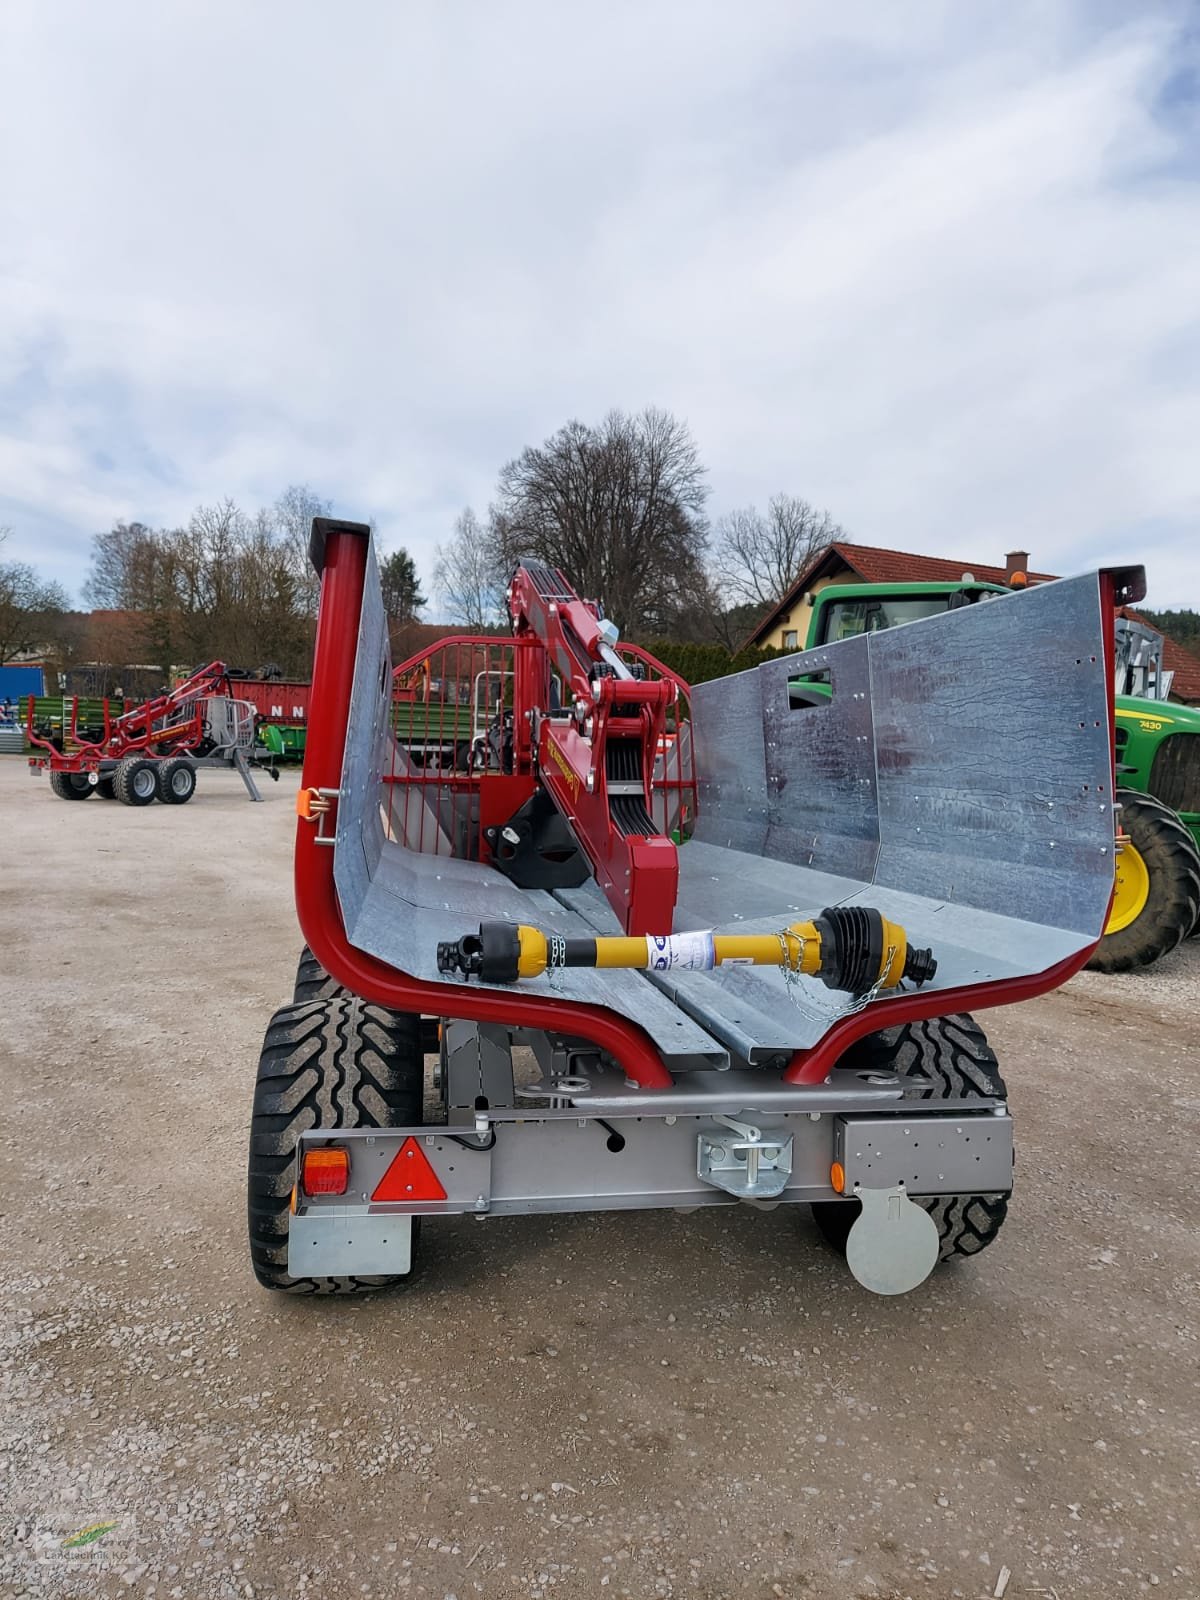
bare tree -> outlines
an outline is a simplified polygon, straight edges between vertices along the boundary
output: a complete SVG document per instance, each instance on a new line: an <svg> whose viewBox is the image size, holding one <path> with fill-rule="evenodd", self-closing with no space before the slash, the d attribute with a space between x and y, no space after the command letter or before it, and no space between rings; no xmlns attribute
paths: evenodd
<svg viewBox="0 0 1200 1600"><path fill-rule="evenodd" d="M43 580L32 566L23 562L0 563L0 666L21 654L44 648L49 642L55 621L65 612L69 602L65 591L57 584ZM2 543L9 530L3 530Z"/></svg>
<svg viewBox="0 0 1200 1600"><path fill-rule="evenodd" d="M790 588L815 551L845 536L845 530L834 522L828 511L819 511L799 497L779 493L771 498L765 516L752 506L735 510L718 520L715 568L719 581L733 600L766 608L780 599Z"/></svg>
<svg viewBox="0 0 1200 1600"><path fill-rule="evenodd" d="M453 620L477 632L500 619L504 584L498 574L504 558L496 552L498 541L494 531L485 528L469 506L457 517L450 540L435 551L434 587L440 602Z"/></svg>
<svg viewBox="0 0 1200 1600"><path fill-rule="evenodd" d="M231 499L198 508L184 527L152 530L141 524L119 524L93 541L93 568L86 592L93 605L137 616L144 660L156 662L165 676L172 667L216 658L250 668L270 661L299 676L310 667L314 593L307 556L308 525L327 507L307 490L291 489L272 507L248 517Z"/></svg>
<svg viewBox="0 0 1200 1600"><path fill-rule="evenodd" d="M538 448L529 447L502 469L490 533L498 573L526 554L561 568L583 595L598 600L629 635L646 637L669 632L684 609L694 602L707 541L705 471L687 424L653 407L635 416L612 410L597 427L571 421Z"/></svg>
<svg viewBox="0 0 1200 1600"><path fill-rule="evenodd" d="M308 614L315 616L319 597L319 580L309 560L309 542L313 517L330 515L332 508L331 502L319 496L307 485L289 485L278 497L269 512L260 513L260 518L267 517L274 533L283 539L291 553L297 577L299 591Z"/></svg>
<svg viewBox="0 0 1200 1600"><path fill-rule="evenodd" d="M154 536L148 527L138 522L117 522L110 531L93 537L92 569L83 591L85 600L94 608L109 610L134 609L143 598L136 592L140 573L149 559Z"/></svg>

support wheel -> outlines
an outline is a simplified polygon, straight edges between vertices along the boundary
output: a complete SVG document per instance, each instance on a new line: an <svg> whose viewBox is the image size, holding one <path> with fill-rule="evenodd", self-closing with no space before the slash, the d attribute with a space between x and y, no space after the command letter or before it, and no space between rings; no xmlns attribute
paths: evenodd
<svg viewBox="0 0 1200 1600"><path fill-rule="evenodd" d="M195 766L185 757L173 757L159 763L156 776L158 798L163 804L178 805L186 804L195 793L197 778Z"/></svg>
<svg viewBox="0 0 1200 1600"><path fill-rule="evenodd" d="M1008 1098L997 1060L982 1029L966 1013L906 1024L870 1035L853 1045L839 1065L865 1071L897 1073L906 1080L904 1100ZM979 1253L993 1241L1007 1216L1008 1194L911 1197L931 1215L939 1231L941 1261ZM827 1242L844 1252L849 1231L861 1211L859 1200L813 1202L813 1217Z"/></svg>
<svg viewBox="0 0 1200 1600"><path fill-rule="evenodd" d="M1109 973L1126 972L1150 965L1172 950L1195 930L1200 909L1200 857L1193 837L1174 811L1152 796L1125 789L1117 790L1121 831L1129 837L1116 856L1116 888L1105 933L1087 965L1089 969Z"/></svg>
<svg viewBox="0 0 1200 1600"><path fill-rule="evenodd" d="M127 757L119 763L113 775L114 797L124 804L132 806L146 806L156 799L158 786L155 762L144 758Z"/></svg>
<svg viewBox="0 0 1200 1600"><path fill-rule="evenodd" d="M424 1075L419 1018L370 1005L352 996L289 1005L276 1012L267 1028L254 1095L249 1151L248 1208L250 1254L255 1276L264 1287L294 1294L344 1294L402 1284L410 1275L294 1279L287 1273L287 1247L298 1135L313 1128L392 1127L415 1126L422 1122ZM415 1256L420 1219L414 1219L412 1242Z"/></svg>
<svg viewBox="0 0 1200 1600"><path fill-rule="evenodd" d="M93 787L89 782L86 774L51 770L50 775L50 783L53 793L61 799L75 801L89 799Z"/></svg>
<svg viewBox="0 0 1200 1600"><path fill-rule="evenodd" d="M110 776L100 776L94 790L100 799L110 800L115 798L114 779Z"/></svg>

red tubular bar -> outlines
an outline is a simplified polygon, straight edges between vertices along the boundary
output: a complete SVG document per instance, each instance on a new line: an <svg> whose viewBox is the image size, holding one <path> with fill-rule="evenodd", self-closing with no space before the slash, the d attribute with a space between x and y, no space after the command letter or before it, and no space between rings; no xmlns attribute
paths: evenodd
<svg viewBox="0 0 1200 1600"><path fill-rule="evenodd" d="M555 1031L585 1037L616 1058L631 1080L645 1088L668 1089L673 1081L647 1032L635 1023L601 1007L420 980L399 972L350 945L340 915L333 878L332 850L316 843L316 826L302 819L298 822L295 861L295 899L302 933L316 957L337 980L374 1003L407 1012ZM370 530L362 525L318 518L315 530L324 539L322 583L317 629L310 719L302 781L305 788L339 788Z"/></svg>

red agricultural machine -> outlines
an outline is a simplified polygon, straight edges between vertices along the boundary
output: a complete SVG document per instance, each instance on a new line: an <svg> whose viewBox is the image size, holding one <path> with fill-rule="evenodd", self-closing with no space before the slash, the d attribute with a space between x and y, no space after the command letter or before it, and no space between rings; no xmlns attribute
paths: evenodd
<svg viewBox="0 0 1200 1600"><path fill-rule="evenodd" d="M156 800L175 805L187 803L195 792L198 767L232 767L240 774L252 801L262 801L252 773L256 718L255 705L234 696L224 663L216 661L198 670L176 687L112 719L104 701L102 730L81 730L76 699L57 737L44 735L35 728L33 698L29 700L26 731L31 744L47 753L28 760L34 774L48 770L53 793L66 800L87 800L93 793L133 806L145 806ZM279 779L272 765L271 777Z"/></svg>
<svg viewBox="0 0 1200 1600"><path fill-rule="evenodd" d="M250 1257L261 1284L293 1293L350 1292L406 1280L422 1223L442 1216L805 1203L862 1284L885 1295L915 1287L939 1261L980 1252L998 1235L1012 1185L1012 1126L998 1064L969 1009L1024 1000L1065 982L1098 943L1113 887L1112 609L1144 591L1140 568L1063 580L1013 598L793 655L692 689L618 633L557 571L523 561L508 591L513 637L445 639L392 674L379 580L366 526L317 518L311 548L322 582L312 702L296 839L295 900L306 940L293 999L269 1023L254 1096L249 1161ZM788 687L801 671L830 689L797 705ZM1049 754L1030 783L1020 755L1034 743Z"/></svg>

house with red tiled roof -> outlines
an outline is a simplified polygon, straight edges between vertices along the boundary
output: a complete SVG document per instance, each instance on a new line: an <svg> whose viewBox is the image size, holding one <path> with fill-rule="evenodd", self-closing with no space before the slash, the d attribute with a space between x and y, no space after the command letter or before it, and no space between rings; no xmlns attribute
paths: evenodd
<svg viewBox="0 0 1200 1600"><path fill-rule="evenodd" d="M814 596L830 584L954 583L966 580L1007 585L1018 571L1032 584L1051 581L1058 575L1029 570L1027 551L1008 552L1004 566L917 554L838 540L815 552L787 592L760 620L742 648L802 648L808 631L809 610ZM1189 704L1200 704L1200 659L1171 638L1164 635L1163 667L1174 674L1170 698ZM1133 611L1122 613L1152 627Z"/></svg>

